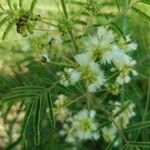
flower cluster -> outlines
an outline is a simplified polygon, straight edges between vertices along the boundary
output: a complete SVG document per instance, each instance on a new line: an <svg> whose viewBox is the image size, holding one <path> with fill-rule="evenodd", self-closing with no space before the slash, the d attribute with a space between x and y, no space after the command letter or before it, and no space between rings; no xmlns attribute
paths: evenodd
<svg viewBox="0 0 150 150"><path fill-rule="evenodd" d="M62 135L66 135L66 142L72 143L74 144L78 141L82 141L92 139L96 140L99 139L100 135L100 133L98 131L98 125L95 121L95 117L96 113L94 110L90 110L84 109L78 112L78 113L74 115L69 117L67 121L63 126L63 130L60 131L61 136Z"/></svg>
<svg viewBox="0 0 150 150"><path fill-rule="evenodd" d="M62 72L57 72L57 75L61 78L60 83L65 86L73 85L74 84L78 81L79 81L81 75L80 72L79 72L76 70L72 68L67 69L69 68L64 68L64 71Z"/></svg>
<svg viewBox="0 0 150 150"><path fill-rule="evenodd" d="M100 135L99 131L98 130L98 122L97 124L95 120L96 114L97 113L93 110L84 109L80 111L76 114L73 114L66 106L67 103L68 105L69 100L66 96L61 94L62 95L58 95L58 100L57 98L54 104L54 108L53 110L56 120L62 123L62 130L60 131L60 135L65 137L66 142L74 144L78 141L82 141L92 139L96 140L99 139Z"/></svg>
<svg viewBox="0 0 150 150"><path fill-rule="evenodd" d="M107 127L103 127L102 132L103 137L106 142L112 142L116 136L117 135L117 131L123 129L127 128L128 125L131 118L135 116L135 114L134 110L133 110L135 106L134 103L127 104L123 104L123 106L122 108L122 104L119 102L115 102L113 103L114 107L114 110L113 108L112 113L114 117L113 116L113 121L111 125ZM114 145L116 146L120 143L118 142L120 141L116 140ZM124 107L125 107L125 110L124 108L122 112L122 109Z"/></svg>
<svg viewBox="0 0 150 150"><path fill-rule="evenodd" d="M60 94L62 95L59 95L54 104L53 112L54 112L55 117L57 121L64 122L67 117L70 116L71 112L70 113L69 109L64 105L68 103L68 98L64 95Z"/></svg>
<svg viewBox="0 0 150 150"><path fill-rule="evenodd" d="M81 53L74 56L74 59L77 67L73 68L65 68L63 72L57 72L60 77L60 83L64 85L65 86L73 85L74 84L80 80L84 80L87 86L87 89L91 92L96 92L101 89L101 86L105 85L109 77L112 76L112 72L115 75L113 83L121 85L125 83L128 83L131 79L130 75L136 76L137 72L133 68L136 63L136 62L131 56L132 51L136 50L137 46L135 42L131 40L129 36L126 37L126 41L121 39L117 40L117 38L113 31L108 29L104 27L100 27L95 35L89 37L84 43L84 49ZM108 69L108 65L110 67L108 72L101 68L107 67Z"/></svg>
<svg viewBox="0 0 150 150"><path fill-rule="evenodd" d="M130 103L125 110L118 115L117 115L121 110L121 103L117 102L114 103L115 107L112 112L115 117L114 117L114 121L117 126L119 129L123 129L126 128L129 123L129 120L133 117L135 116L135 112L133 110L135 106L134 103ZM122 105L126 107L126 104Z"/></svg>
<svg viewBox="0 0 150 150"><path fill-rule="evenodd" d="M82 82L89 93L88 94L94 93L100 91L101 89L109 92L113 95L118 95L120 92L121 85L130 82L131 76L135 76L138 74L134 68L136 61L132 58L132 54L137 48L137 44L133 41L131 39L129 35L124 38L119 38L113 31L106 27L103 26L98 28L96 33L87 37L84 41L82 46L83 48L77 54L73 55L73 60L69 60L72 67L61 67L62 70L57 72L57 76L59 77L59 81L63 86L67 87L75 85L76 86ZM62 129L59 131L60 135L65 137L65 141L72 144L76 147L76 143L88 140L99 140L101 131L103 138L105 142L112 142L115 138L117 136L118 130L121 130L127 127L131 118L135 115L134 109L134 105L135 104L131 103L126 106L126 103L121 104L120 102L116 102L112 103L113 108L112 113L113 119L112 123L108 126L103 127L101 130L98 129L99 125L96 121L96 111L91 109L83 109L76 113L73 112L67 107L69 103L70 99L64 95L59 95L54 103L53 113L56 120L58 122L62 125ZM44 39L39 42L37 46L41 51L43 58L50 62L53 58L47 52L50 46L59 45L53 42L57 41L47 35L42 35L40 39ZM29 49L33 49L34 43L37 42L36 37L30 44ZM118 145L120 139L115 141L115 145ZM63 52L59 56L63 55Z"/></svg>

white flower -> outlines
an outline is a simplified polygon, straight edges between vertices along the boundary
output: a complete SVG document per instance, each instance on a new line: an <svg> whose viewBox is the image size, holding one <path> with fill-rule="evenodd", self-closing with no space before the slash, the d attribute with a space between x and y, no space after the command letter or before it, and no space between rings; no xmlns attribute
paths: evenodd
<svg viewBox="0 0 150 150"><path fill-rule="evenodd" d="M57 74L60 78L60 83L65 86L68 87L66 86L72 85L79 81L80 79L80 75L81 77L80 73L80 71L79 73L76 69L70 68L64 68L64 72L57 72Z"/></svg>
<svg viewBox="0 0 150 150"><path fill-rule="evenodd" d="M119 69L119 74L117 78L116 77L116 82L120 84L127 83L129 83L131 79L130 77L130 73L131 74L135 76L137 75L137 73L133 68L136 63L136 61L131 59L129 56L125 55L123 55L125 56L121 58L123 59L118 59L115 64L116 64L118 71ZM117 62L118 60L118 64Z"/></svg>
<svg viewBox="0 0 150 150"><path fill-rule="evenodd" d="M60 78L60 84L61 84L67 87L67 86L71 85L70 84L67 78L64 73L65 72L57 72L57 74Z"/></svg>
<svg viewBox="0 0 150 150"><path fill-rule="evenodd" d="M102 129L102 133L104 140L108 143L113 141L117 134L115 133L117 133L117 129L112 126L110 127L103 127Z"/></svg>
<svg viewBox="0 0 150 150"><path fill-rule="evenodd" d="M80 72L77 71L77 70L70 68L70 70L68 70L70 76L69 81L70 79L71 84L75 84L76 82L80 80L80 76L81 76Z"/></svg>
<svg viewBox="0 0 150 150"><path fill-rule="evenodd" d="M114 35L112 30L106 29L108 28L101 26L103 27L99 27L98 30L97 35L100 41L102 41L104 47L105 46L108 44L112 43L114 40Z"/></svg>
<svg viewBox="0 0 150 150"><path fill-rule="evenodd" d="M98 125L95 121L95 117L96 113L94 110L89 110L85 109L79 112L70 119L69 120L71 124L70 128L68 125L64 125L63 128L63 133L67 132L66 133L66 141L70 143L74 143L79 140L80 141L85 140L92 139L96 140L99 139L100 135L98 131Z"/></svg>
<svg viewBox="0 0 150 150"><path fill-rule="evenodd" d="M73 124L72 122L72 127L75 128L76 128L76 135L78 139L83 140L91 139L97 137L97 131L96 131L98 126L95 122L95 120L94 119L96 114L94 110L89 111L85 109L85 110L80 111L78 114L73 117L74 119Z"/></svg>
<svg viewBox="0 0 150 150"><path fill-rule="evenodd" d="M80 54L79 54L74 57L77 63L82 66L86 66L90 63L88 62L91 62L90 54L88 53L82 53Z"/></svg>
<svg viewBox="0 0 150 150"><path fill-rule="evenodd" d="M55 102L54 104L57 108L58 107L62 106L68 102L68 100L66 96L62 94L58 95L58 97Z"/></svg>
<svg viewBox="0 0 150 150"><path fill-rule="evenodd" d="M68 101L67 97L66 96L61 94L61 95L58 96L58 100L57 98L54 104L54 108L53 111L57 121L64 122L67 117L69 117L69 116L71 113L67 107L65 105Z"/></svg>
<svg viewBox="0 0 150 150"><path fill-rule="evenodd" d="M93 50L94 47L96 49L100 47L103 48L101 47L106 48L107 48L107 46L111 44L114 40L114 35L112 31L107 29L108 28L106 28L102 26L103 27L99 27L96 34L92 37L91 35L88 40L88 41L85 42L85 44L87 47L87 49L89 49Z"/></svg>
<svg viewBox="0 0 150 150"><path fill-rule="evenodd" d="M129 52L132 51L136 50L138 45L136 44L138 43L132 42L128 44L128 48L127 48Z"/></svg>
<svg viewBox="0 0 150 150"><path fill-rule="evenodd" d="M122 84L130 82L131 78L130 79L130 74L134 75L135 77L137 74L137 73L133 68L136 63L136 61L134 60L119 48L118 46L114 45L112 49L113 53L111 56L112 56L111 59L116 68L117 70L118 68L119 74L117 78L116 77L116 82L120 84Z"/></svg>
<svg viewBox="0 0 150 150"><path fill-rule="evenodd" d="M75 129L71 128L66 122L64 125L63 123L63 129L58 133L62 136L66 135L65 141L69 143L75 143L76 141L76 139L75 132L76 134Z"/></svg>
<svg viewBox="0 0 150 150"><path fill-rule="evenodd" d="M106 57L106 55L108 55L111 50L112 44L114 41L114 35L112 31L107 29L108 28L100 27L97 32L94 36L90 36L88 40L85 43L86 49L90 55L93 60L97 59L98 58L102 58L104 62L103 56L104 57Z"/></svg>
<svg viewBox="0 0 150 150"><path fill-rule="evenodd" d="M117 134L118 130L119 127L120 131L122 129L128 128L127 127L131 118L135 116L135 112L133 110L135 106L133 103L130 103L130 104L126 106L127 103L123 103L123 107L122 104L119 102L110 102L114 105L114 109L112 111L113 116L114 116L112 124L110 126L104 127L102 129L102 135L104 139L105 142L109 142L108 143L113 141ZM114 144L114 146L117 146L119 143L119 139L117 139ZM124 108L123 111L122 112L122 107L123 109L125 106L125 110Z"/></svg>
<svg viewBox="0 0 150 150"><path fill-rule="evenodd" d="M65 107L59 107L61 108L54 109L54 114L57 121L64 122L65 120L70 114L69 110Z"/></svg>
<svg viewBox="0 0 150 150"><path fill-rule="evenodd" d="M103 57L101 58L101 62L104 64L109 63L109 64L115 61L119 58L123 56L124 54L124 53L117 45L113 44L111 49L109 50L111 51L105 51L107 52L103 53Z"/></svg>
<svg viewBox="0 0 150 150"><path fill-rule="evenodd" d="M133 110L135 106L133 103L131 103L126 107L128 108L125 108L125 110L119 114L114 118L114 121L120 129L125 128L126 128L129 123L130 119L135 116L135 112ZM119 113L120 112L122 107L121 108L121 104L117 105L119 104L114 103L115 107L112 112L113 112L114 117L117 113ZM126 104L127 103L123 104L125 106Z"/></svg>
<svg viewBox="0 0 150 150"><path fill-rule="evenodd" d="M136 50L138 45L137 44L134 40L133 42L132 39L131 40L130 35L127 35L125 41L123 40L120 41L119 46L123 49L125 53L128 53Z"/></svg>
<svg viewBox="0 0 150 150"><path fill-rule="evenodd" d="M104 84L105 80L104 74L102 70L100 68L99 64L95 63L94 61L90 59L89 53L82 53L77 55L76 54L75 59L79 65L79 68L78 68L81 75L81 78L85 80L87 84L89 92L95 92L99 89L100 89L103 84Z"/></svg>
<svg viewBox="0 0 150 150"><path fill-rule="evenodd" d="M132 50L136 50L137 48L137 43L133 41L132 40L129 34L128 36L127 34L126 39L126 43L130 43L128 45L129 51Z"/></svg>
<svg viewBox="0 0 150 150"><path fill-rule="evenodd" d="M131 42L132 41L130 35L128 35L124 38L126 38L126 42Z"/></svg>

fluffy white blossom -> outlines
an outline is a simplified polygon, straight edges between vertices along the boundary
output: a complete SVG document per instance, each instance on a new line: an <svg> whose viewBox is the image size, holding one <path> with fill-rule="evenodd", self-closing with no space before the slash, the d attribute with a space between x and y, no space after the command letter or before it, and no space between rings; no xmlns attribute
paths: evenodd
<svg viewBox="0 0 150 150"><path fill-rule="evenodd" d="M129 43L127 46L127 50L128 52L133 51L137 49L137 43L133 42Z"/></svg>
<svg viewBox="0 0 150 150"><path fill-rule="evenodd" d="M58 96L58 97L54 103L54 104L56 107L60 107L64 105L68 102L68 99L65 95L61 94L59 95Z"/></svg>
<svg viewBox="0 0 150 150"><path fill-rule="evenodd" d="M76 63L77 62L79 65L79 70L81 74L81 78L85 80L87 84L88 88L89 91L91 92L95 92L99 89L100 89L103 84L104 84L105 80L104 73L100 68L99 64L94 62L94 61L90 59L92 58L90 58L88 53L82 53L75 56Z"/></svg>
<svg viewBox="0 0 150 150"><path fill-rule="evenodd" d="M80 80L80 76L81 76L79 71L75 70L77 69L69 68L64 68L64 72L57 72L57 74L60 78L60 83L65 86L68 87L66 86L72 85L79 81Z"/></svg>
<svg viewBox="0 0 150 150"><path fill-rule="evenodd" d="M127 35L126 38L126 44L127 42L125 50L126 52L130 52L136 50L138 45L137 44L134 40L133 42L132 39L131 40L130 35Z"/></svg>
<svg viewBox="0 0 150 150"><path fill-rule="evenodd" d="M91 60L88 58L95 60L98 58L99 58L101 63L104 64L108 63L109 64L113 64L116 68L118 70L119 74L116 80L117 83L122 84L127 83L131 80L130 76L131 74L135 76L137 73L133 68L136 63L136 61L131 58L132 57L128 55L128 53L137 49L137 44L133 41L131 39L129 35L126 38L126 40L122 40L117 42L115 42L115 37L114 33L110 30L106 28L102 27L98 28L97 32L94 36L90 36L88 40L85 42L87 54L86 53L87 56L84 55L84 59L83 59L84 61L86 58L86 63ZM79 57L81 57L83 58L82 56Z"/></svg>
<svg viewBox="0 0 150 150"><path fill-rule="evenodd" d="M69 119L70 123L70 127L68 124L64 124L63 129L60 133L61 135L65 135L66 133L66 141L70 143L75 143L76 141L80 141L92 139L96 140L99 139L100 135L98 131L98 125L95 121L95 117L96 113L94 110L89 110L85 109L79 112L71 118Z"/></svg>
<svg viewBox="0 0 150 150"><path fill-rule="evenodd" d="M70 80L71 84L75 84L76 82L80 80L80 76L81 76L80 72L79 72L75 69L71 69L69 70L70 76Z"/></svg>
<svg viewBox="0 0 150 150"><path fill-rule="evenodd" d="M68 98L66 96L61 94L62 95L59 95L54 104L53 112L54 112L55 117L57 121L64 122L65 120L71 113L67 107L66 108L65 104L68 103Z"/></svg>
<svg viewBox="0 0 150 150"><path fill-rule="evenodd" d="M136 76L137 74L136 70L133 69L133 68L136 63L136 61L134 60L124 52L119 47L115 45L113 45L112 49L112 53L109 58L109 61L110 59L113 63L116 69L117 71L118 69L119 74L117 78L116 77L116 82L120 84L128 83L131 80L130 75L133 74L131 75Z"/></svg>
<svg viewBox="0 0 150 150"><path fill-rule="evenodd" d="M64 68L64 72L58 72L57 75L59 75L60 79L60 83L64 85L65 86L73 85L74 84L81 79L82 79L87 83L87 87L90 93L91 92L95 92L101 88L101 87L105 82L105 78L104 73L100 68L99 64L94 62L91 58L90 59L89 53L82 53L75 56L76 63L77 61L78 67L76 69L70 68Z"/></svg>
<svg viewBox="0 0 150 150"><path fill-rule="evenodd" d="M100 27L97 32L94 36L90 36L88 40L85 42L86 50L90 53L91 57L95 60L96 58L100 58L103 59L104 62L104 58L102 57L106 57L107 53L108 55L111 50L112 44L114 40L115 37L112 31L107 29L108 28Z"/></svg>
<svg viewBox="0 0 150 150"><path fill-rule="evenodd" d="M95 118L96 112L93 110L88 111L88 110L85 109L85 110L80 111L78 114L73 117L73 121L74 120L72 125L74 129L75 128L78 129L76 133L77 134L76 136L81 140L83 140L92 139L92 138L96 140L99 138L99 135L97 131L96 131L98 127L98 125L99 124L95 123Z"/></svg>
<svg viewBox="0 0 150 150"><path fill-rule="evenodd" d="M125 83L129 83L131 79L131 76L136 76L137 74L136 70L134 70L134 66L136 63L128 53L131 51L136 50L137 46L135 42L131 40L130 36L126 36L126 40L122 39L117 43L115 38L116 38L115 34L110 30L109 29L102 26L102 27L98 28L97 33L94 35L89 37L89 38L85 43L85 51L74 56L75 61L79 65L75 68L66 68L65 67L64 72L60 72L57 74L61 77L60 83L66 86L72 85L79 81L80 79L84 80L87 86L88 91L91 92L95 92L97 91L105 84L106 80L105 73L107 77L111 75L107 74L101 69L101 65L105 65L108 64L114 68L113 70L118 74L116 78L116 83L121 85ZM111 67L110 70L112 70Z"/></svg>
<svg viewBox="0 0 150 150"><path fill-rule="evenodd" d="M83 67L86 66L91 62L93 62L91 58L90 59L90 54L88 53L81 53L79 54L74 57L76 61L79 65Z"/></svg>
<svg viewBox="0 0 150 150"><path fill-rule="evenodd" d="M104 140L108 143L113 141L117 134L115 133L117 133L117 129L112 126L110 127L103 127L102 130L102 135ZM118 144L118 140L117 139L114 145L115 146L119 145Z"/></svg>

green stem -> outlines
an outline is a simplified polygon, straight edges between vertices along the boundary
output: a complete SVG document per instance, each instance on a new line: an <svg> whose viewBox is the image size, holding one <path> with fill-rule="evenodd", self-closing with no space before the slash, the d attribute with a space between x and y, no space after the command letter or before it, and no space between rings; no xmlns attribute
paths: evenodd
<svg viewBox="0 0 150 150"><path fill-rule="evenodd" d="M75 65L71 64L67 64L59 62L55 62L51 61L48 63L53 64L63 66L76 67Z"/></svg>
<svg viewBox="0 0 150 150"><path fill-rule="evenodd" d="M78 52L78 49L77 45L75 41L75 39L73 35L72 30L68 29L67 30L69 34L71 39L74 46L75 51ZM63 11L65 15L66 19L68 19L68 15L66 7L65 2L64 0L61 0L61 4L63 9Z"/></svg>
<svg viewBox="0 0 150 150"><path fill-rule="evenodd" d="M66 18L68 18L68 15L66 7L65 2L64 0L61 0L61 4Z"/></svg>
<svg viewBox="0 0 150 150"><path fill-rule="evenodd" d="M73 35L72 31L71 31L68 29L67 29L72 41L72 42L74 46L75 51L78 52L78 47L75 41L75 39Z"/></svg>
<svg viewBox="0 0 150 150"><path fill-rule="evenodd" d="M143 116L142 121L145 121L148 110L149 105L150 101L150 80L148 81L148 85L147 98L145 108Z"/></svg>

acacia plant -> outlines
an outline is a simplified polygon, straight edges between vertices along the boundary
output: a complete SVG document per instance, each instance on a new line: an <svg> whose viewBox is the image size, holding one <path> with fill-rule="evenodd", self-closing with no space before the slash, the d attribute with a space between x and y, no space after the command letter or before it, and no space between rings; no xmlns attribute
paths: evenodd
<svg viewBox="0 0 150 150"><path fill-rule="evenodd" d="M150 149L150 119L149 115L150 111L150 46L150 1L148 0L39 0L0 0L0 50L1 54L0 59L0 149L5 149L9 150L22 149L33 150L31 149L54 150L114 150L146 150Z"/></svg>

